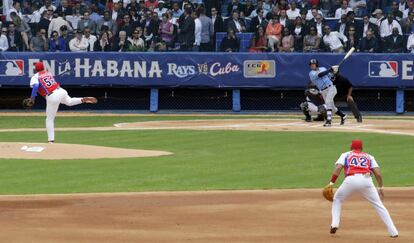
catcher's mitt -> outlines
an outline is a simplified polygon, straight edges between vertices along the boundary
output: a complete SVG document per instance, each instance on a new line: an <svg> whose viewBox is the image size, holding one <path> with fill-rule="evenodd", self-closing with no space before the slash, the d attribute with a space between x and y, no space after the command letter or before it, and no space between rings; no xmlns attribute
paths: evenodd
<svg viewBox="0 0 414 243"><path fill-rule="evenodd" d="M333 185L329 184L323 188L323 195L325 199L332 202L333 201L334 193L333 189Z"/></svg>
<svg viewBox="0 0 414 243"><path fill-rule="evenodd" d="M23 100L22 103L23 108L28 109L32 108L34 104L35 103L33 99L29 98L27 98Z"/></svg>
<svg viewBox="0 0 414 243"><path fill-rule="evenodd" d="M319 90L315 88L309 88L307 89L306 89L304 93L305 93L305 96L315 96L319 94Z"/></svg>

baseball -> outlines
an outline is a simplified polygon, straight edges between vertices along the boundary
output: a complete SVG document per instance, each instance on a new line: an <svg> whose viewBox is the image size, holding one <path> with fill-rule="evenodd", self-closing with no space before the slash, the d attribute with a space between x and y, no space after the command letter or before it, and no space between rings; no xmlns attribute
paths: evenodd
<svg viewBox="0 0 414 243"><path fill-rule="evenodd" d="M27 150L28 148L28 146L24 145L26 146L22 146L21 149L23 151Z"/></svg>

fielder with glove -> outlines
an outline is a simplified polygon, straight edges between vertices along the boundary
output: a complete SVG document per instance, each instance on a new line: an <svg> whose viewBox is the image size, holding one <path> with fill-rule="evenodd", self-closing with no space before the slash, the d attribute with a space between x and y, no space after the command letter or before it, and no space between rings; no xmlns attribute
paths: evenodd
<svg viewBox="0 0 414 243"><path fill-rule="evenodd" d="M363 144L361 140L353 140L351 146L351 150L342 154L336 162L335 165L330 182L323 190L323 195L328 201L333 201L332 208L332 220L330 233L334 235L339 227L341 210L342 205L349 196L356 192L358 192L371 203L388 229L390 237L398 237L398 232L392 220L388 211L383 204L381 200L384 196L383 189L383 183L378 164L374 157L367 153L363 152ZM344 167L345 178L343 182L334 195L333 190L333 186ZM377 182L378 189L375 188L371 176L373 173Z"/></svg>
<svg viewBox="0 0 414 243"><path fill-rule="evenodd" d="M27 98L23 100L22 103L23 108L27 109L31 109L34 105L35 103L35 99L33 98Z"/></svg>

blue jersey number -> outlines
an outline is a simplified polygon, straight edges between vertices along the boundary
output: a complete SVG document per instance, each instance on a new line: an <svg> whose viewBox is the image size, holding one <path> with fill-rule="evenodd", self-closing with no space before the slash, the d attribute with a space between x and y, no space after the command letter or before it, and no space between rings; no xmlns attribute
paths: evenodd
<svg viewBox="0 0 414 243"><path fill-rule="evenodd" d="M368 159L365 157L352 157L350 161L350 165L357 167L366 168L368 168Z"/></svg>

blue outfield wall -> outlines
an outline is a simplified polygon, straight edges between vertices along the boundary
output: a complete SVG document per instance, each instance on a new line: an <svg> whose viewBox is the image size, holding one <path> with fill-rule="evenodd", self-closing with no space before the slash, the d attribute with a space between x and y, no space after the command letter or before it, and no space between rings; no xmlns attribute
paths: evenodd
<svg viewBox="0 0 414 243"><path fill-rule="evenodd" d="M259 54L243 53L196 53L192 52L158 53L99 53L95 52L79 53L20 53L2 52L0 56L0 85L7 86L24 86L29 84L29 78L34 75L33 64L39 60L44 61L47 69L54 73L58 82L65 86L73 85L92 86L129 86L155 88L172 87L189 87L240 88L301 88L307 85L309 69L308 62L312 57L320 60L320 65L328 67L337 64L345 55L325 53L321 54L294 53L290 54L274 53ZM355 87L364 88L414 88L414 54L370 54L354 53L341 67L340 72L351 80Z"/></svg>

